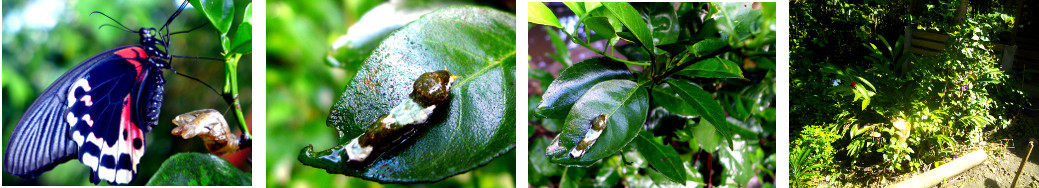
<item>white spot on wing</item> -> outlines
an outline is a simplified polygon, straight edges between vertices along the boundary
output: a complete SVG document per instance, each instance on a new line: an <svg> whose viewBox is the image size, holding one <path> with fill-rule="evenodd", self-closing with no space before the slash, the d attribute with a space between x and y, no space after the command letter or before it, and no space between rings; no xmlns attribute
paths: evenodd
<svg viewBox="0 0 1039 188"><path fill-rule="evenodd" d="M92 104L93 104L91 95L86 95L84 96L79 100L84 102L85 106L92 106Z"/></svg>
<svg viewBox="0 0 1039 188"><path fill-rule="evenodd" d="M78 88L82 88L85 92L91 90L91 85L90 87L89 81L84 78L80 78L73 83L72 87L70 87L67 93L67 104L69 107L73 106L76 102L75 92Z"/></svg>
<svg viewBox="0 0 1039 188"><path fill-rule="evenodd" d="M85 114L82 119L83 120L87 123L88 126L92 127L94 122L91 118L90 114Z"/></svg>

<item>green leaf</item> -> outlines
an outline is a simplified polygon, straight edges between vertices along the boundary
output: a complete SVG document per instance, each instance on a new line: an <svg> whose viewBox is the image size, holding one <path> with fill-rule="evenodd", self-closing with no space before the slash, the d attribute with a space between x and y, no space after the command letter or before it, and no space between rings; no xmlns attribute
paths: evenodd
<svg viewBox="0 0 1039 188"><path fill-rule="evenodd" d="M696 63L678 72L678 74L694 77L719 78L739 78L744 79L743 72L737 63L726 59L718 58L711 58Z"/></svg>
<svg viewBox="0 0 1039 188"><path fill-rule="evenodd" d="M654 139L650 131L644 131L639 134L635 140L635 143L638 151L645 157L652 167L659 171L670 180L676 183L683 184L686 178L685 169L677 152L673 147L663 145L661 140Z"/></svg>
<svg viewBox="0 0 1039 188"><path fill-rule="evenodd" d="M610 36L610 37L614 36L616 31L614 30L607 17L591 17L584 20L584 24L598 35L603 36Z"/></svg>
<svg viewBox="0 0 1039 188"><path fill-rule="evenodd" d="M148 182L147 186L247 186L251 185L251 175L240 170L229 162L215 155L189 152L190 153L179 153L169 158L160 166L158 170Z"/></svg>
<svg viewBox="0 0 1039 188"><path fill-rule="evenodd" d="M540 2L528 2L528 21L537 24L551 26L562 29L562 27L557 18L554 14L544 3Z"/></svg>
<svg viewBox="0 0 1039 188"><path fill-rule="evenodd" d="M233 21L234 13L234 2L231 0L189 0L190 4L198 10L202 12L205 17L208 18L213 25L222 35L226 35L228 33Z"/></svg>
<svg viewBox="0 0 1039 188"><path fill-rule="evenodd" d="M537 113L545 117L561 119L570 112L573 105L590 88L598 83L608 80L619 79L632 79L633 75L624 64L605 57L600 57L585 60L565 69L560 72L559 77L554 80L544 94L542 102L538 107Z"/></svg>
<svg viewBox="0 0 1039 188"><path fill-rule="evenodd" d="M581 166L588 166L602 159L613 155L622 149L636 137L648 115L648 93L635 82L628 80L611 80L597 83L575 103L566 119L566 126L556 137L546 151L550 161L564 165ZM586 132L591 129L592 120L601 115L605 115L607 119L605 129L589 149L581 156L574 158L570 153L585 136Z"/></svg>
<svg viewBox="0 0 1039 188"><path fill-rule="evenodd" d="M252 8L251 3L246 6L242 22L239 24L234 36L233 41L229 50L234 50L229 53L246 54L251 53L252 41L251 42L252 32L251 34L252 28L251 20L252 18Z"/></svg>
<svg viewBox="0 0 1039 188"><path fill-rule="evenodd" d="M344 93L332 108L327 124L337 130L340 137L339 146L320 152L312 152L313 148L308 146L302 150L298 158L304 164L324 169L331 173L337 173L383 183L428 182L436 181L477 168L514 149L516 137L515 116L515 18L510 14L489 8L466 6L455 6L438 10L426 15L395 32L382 43L347 86ZM426 130L409 138L406 143L393 148L379 156L370 156L370 163L361 168L350 168L337 152L342 150L349 140L361 134L365 128L402 101L407 100L414 81L421 73L445 69L458 76L451 89L451 98L438 109L428 121Z"/></svg>
<svg viewBox="0 0 1039 188"><path fill-rule="evenodd" d="M697 111L703 116L702 118L714 125L727 125L728 122L725 121L725 115L720 104L708 93L698 86L689 81L681 79L672 79L667 81L669 83L674 87L677 94L686 100L687 104ZM732 146L732 132L726 127L717 131L729 141L730 150Z"/></svg>
<svg viewBox="0 0 1039 188"><path fill-rule="evenodd" d="M741 141L737 144L741 145L738 149L726 151L727 150L720 151L717 156L726 170L724 174L728 174L736 182L747 182L758 173L752 168L760 161L762 161L764 157L764 152L760 149L752 149L746 144L750 144L745 141Z"/></svg>
<svg viewBox="0 0 1039 188"><path fill-rule="evenodd" d="M749 110L750 106L750 101L748 101L743 98L739 94L731 93L719 93L722 98L723 103L728 104L733 104L731 105L724 106L724 108L729 115L739 120L743 121L750 116Z"/></svg>
<svg viewBox="0 0 1039 188"><path fill-rule="evenodd" d="M539 82L539 88L543 90L547 90L551 83L551 82L555 80L554 76L549 72L546 70L539 69L532 67L531 68L528 64L528 78L532 80L535 80Z"/></svg>
<svg viewBox="0 0 1039 188"><path fill-rule="evenodd" d="M588 168L576 167L567 167L564 169L564 173L560 181L559 188L575 188L580 187L581 183L581 178L584 177L588 170Z"/></svg>
<svg viewBox="0 0 1039 188"><path fill-rule="evenodd" d="M575 13L575 15L581 16L586 14L588 10L592 10L590 9L585 9L585 3L583 2L563 2L571 11Z"/></svg>
<svg viewBox="0 0 1039 188"><path fill-rule="evenodd" d="M598 171L595 176L596 180L594 187L611 187L619 184L622 169L621 166L624 165L622 161L620 156L614 156L608 158L604 160L604 164Z"/></svg>
<svg viewBox="0 0 1039 188"><path fill-rule="evenodd" d="M688 108L687 102L675 93L675 92L671 85L666 83L662 83L652 88L651 92L652 98L651 102L654 106L658 106L662 107L668 111L672 113L684 116L699 116L699 113L695 110L691 108Z"/></svg>
<svg viewBox="0 0 1039 188"><path fill-rule="evenodd" d="M349 27L345 35L339 36L331 46L331 57L325 60L335 60L329 63L338 66L357 67L364 62L381 43L385 39L393 32L426 14L442 8L454 5L474 4L471 2L424 2L420 3L414 2L403 1L401 2L388 2L380 4L368 11L355 23Z"/></svg>
<svg viewBox="0 0 1039 188"><path fill-rule="evenodd" d="M550 163L545 153L545 148L550 144L551 140L539 137L535 139L535 143L530 148L528 160L530 164L533 168L528 169L534 173L546 176L554 176L562 174L560 167L557 165Z"/></svg>
<svg viewBox="0 0 1039 188"><path fill-rule="evenodd" d="M695 57L700 57L709 54L718 50L728 45L725 41L717 38L710 38L697 42L692 45L687 47L687 53L689 53Z"/></svg>
<svg viewBox="0 0 1039 188"><path fill-rule="evenodd" d="M553 59L562 64L564 68L574 65L573 64L569 50L566 43L563 39L558 33L558 31L550 27L545 26L544 29L550 40L552 45L555 50L555 53L550 53L546 52L546 55Z"/></svg>
<svg viewBox="0 0 1039 188"><path fill-rule="evenodd" d="M632 34L641 42L642 46L652 49L655 46L653 42L651 32L646 23L635 8L626 2L603 2L602 4L615 15Z"/></svg>
<svg viewBox="0 0 1039 188"><path fill-rule="evenodd" d="M752 31L757 31L760 27L761 22L757 19L762 15L761 10L756 9L752 9L750 3L721 3L717 2L712 3L712 7L720 7L719 14L714 18L718 20L718 30L724 34L728 35L728 41L731 43L741 40L750 35Z"/></svg>
<svg viewBox="0 0 1039 188"><path fill-rule="evenodd" d="M619 53L631 61L649 61L652 59L652 55L643 48L637 45L633 44L627 44L629 45L620 46L616 47ZM620 34L622 33L617 33Z"/></svg>
<svg viewBox="0 0 1039 188"><path fill-rule="evenodd" d="M696 141L696 142L700 144L701 148L708 152L713 153L718 150L718 146L722 144L722 139L719 134L715 126L707 121L702 121L691 128L691 133Z"/></svg>
<svg viewBox="0 0 1039 188"><path fill-rule="evenodd" d="M666 2L653 2L651 3L630 3L639 13L644 20L648 23L647 27L652 34L653 45L656 46L671 44L677 42L681 26L679 18L672 3Z"/></svg>
<svg viewBox="0 0 1039 188"><path fill-rule="evenodd" d="M702 25L700 30L696 32L696 34L692 37L694 41L695 40L700 40L705 39L714 38L718 37L718 32L719 34L717 21L714 19L707 19Z"/></svg>

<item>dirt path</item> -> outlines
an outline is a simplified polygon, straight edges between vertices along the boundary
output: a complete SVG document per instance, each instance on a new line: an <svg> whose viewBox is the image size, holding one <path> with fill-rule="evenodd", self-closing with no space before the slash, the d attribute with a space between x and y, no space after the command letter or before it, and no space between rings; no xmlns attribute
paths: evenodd
<svg viewBox="0 0 1039 188"><path fill-rule="evenodd" d="M1016 174L1023 157L1019 156L1027 151L1015 152L1016 149L1005 149L1002 151L993 152L988 160L982 164L962 174L958 177L948 181L949 183L940 187L1010 187ZM1018 182L1018 187L1039 187L1039 160L1036 160L1035 151L1033 151L1033 155L1026 164L1022 174ZM1025 151L1028 148L1022 147Z"/></svg>
<svg viewBox="0 0 1039 188"><path fill-rule="evenodd" d="M940 187L1010 187L1023 159L1027 154L1029 148L1028 143L1029 139L1034 139L1039 140L1039 111L1022 110L1013 126L1007 129L998 131L992 135L993 140L1003 140L1007 142L1006 146L989 152L990 158L981 165L969 170L958 177L951 180L946 184ZM1018 187L1039 187L1039 148L1035 148L1032 153L1022 172L1022 174L1018 182ZM1039 147L1039 141L1037 141L1035 146Z"/></svg>

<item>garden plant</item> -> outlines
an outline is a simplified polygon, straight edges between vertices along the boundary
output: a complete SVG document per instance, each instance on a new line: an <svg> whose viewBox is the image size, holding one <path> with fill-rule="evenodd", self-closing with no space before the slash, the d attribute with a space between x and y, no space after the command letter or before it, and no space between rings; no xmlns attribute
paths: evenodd
<svg viewBox="0 0 1039 188"><path fill-rule="evenodd" d="M722 186L772 185L775 168L775 3L662 3L586 2L548 3L528 2L528 18L531 30L545 30L554 50L547 54L529 54L533 56L547 56L562 67L558 70L546 70L542 67L531 67L529 75L532 85L528 94L529 112L529 182L531 186L576 187L581 185L646 187L651 185ZM573 61L571 52L577 53L568 43L594 52L594 57Z"/></svg>
<svg viewBox="0 0 1039 188"><path fill-rule="evenodd" d="M1028 103L1017 86L1021 81L1001 66L1002 50L996 50L998 35L1009 33L1015 22L1013 5L1001 1L966 4L959 0L917 1L809 1L794 1L790 12L791 30L790 75L791 79L790 154L791 184L795 187L818 186L859 186L886 185L937 167L971 151L984 148L993 157L999 157L1008 140L995 134L1003 130L1011 130L1018 111ZM943 49L934 54L918 53L906 33L915 30L924 30L948 36Z"/></svg>

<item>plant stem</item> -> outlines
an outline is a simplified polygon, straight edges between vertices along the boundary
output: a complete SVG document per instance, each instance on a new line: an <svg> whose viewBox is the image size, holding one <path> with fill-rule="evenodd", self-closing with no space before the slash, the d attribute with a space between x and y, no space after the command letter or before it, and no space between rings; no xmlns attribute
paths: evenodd
<svg viewBox="0 0 1039 188"><path fill-rule="evenodd" d="M225 82L223 90L225 100L233 101L232 103L234 107L233 110L239 123L242 133L246 135L249 138L251 138L251 134L245 121L245 119L241 108L238 91L237 69L238 61L242 55L237 53L226 57L225 66Z"/></svg>

